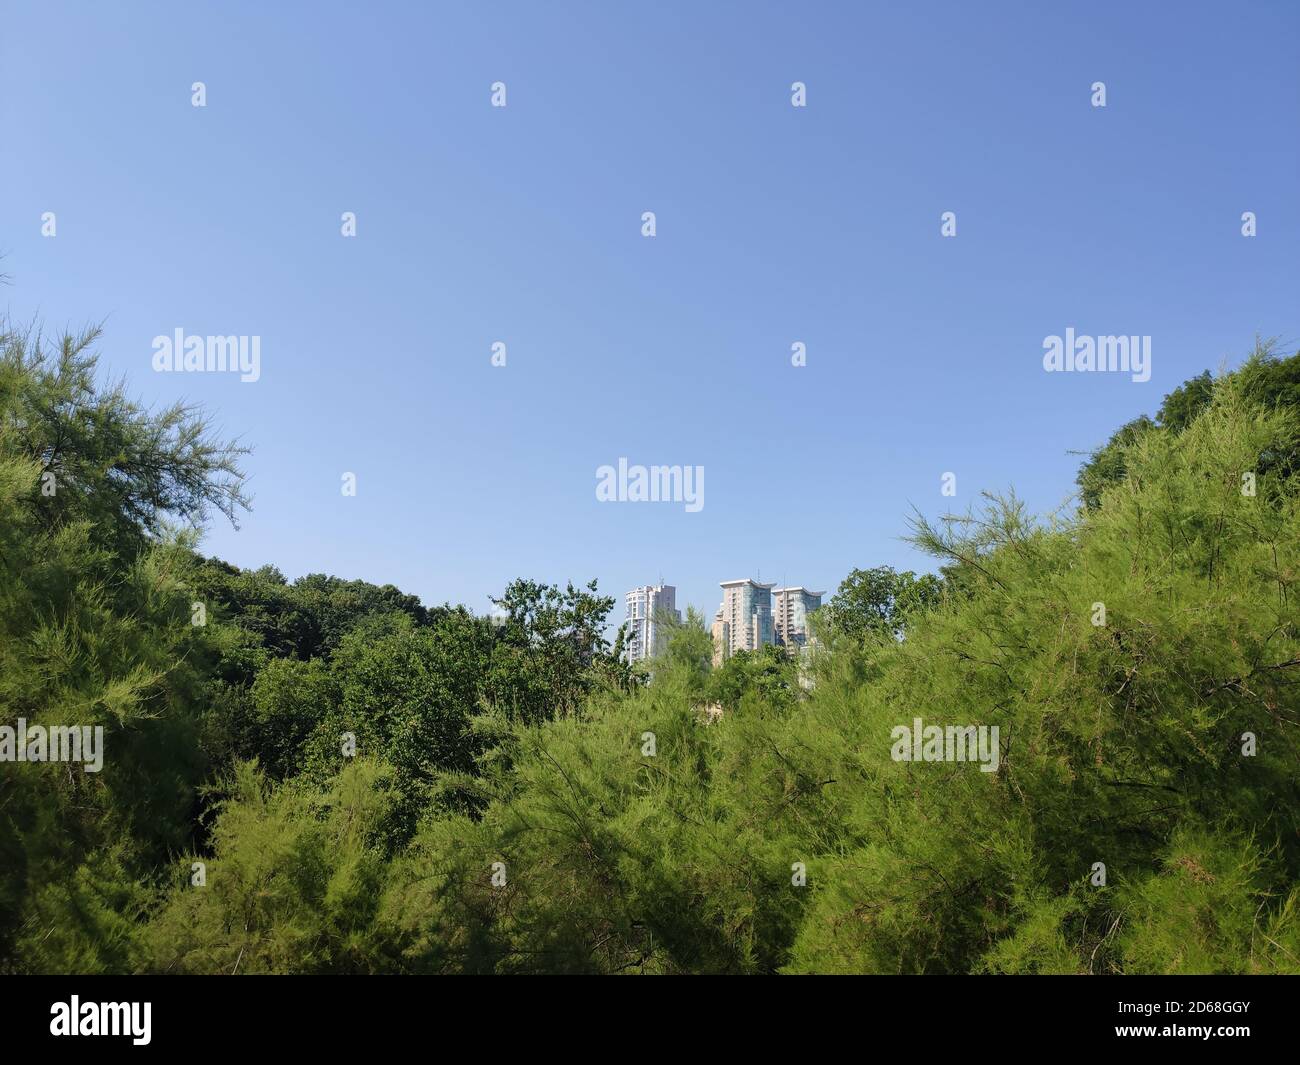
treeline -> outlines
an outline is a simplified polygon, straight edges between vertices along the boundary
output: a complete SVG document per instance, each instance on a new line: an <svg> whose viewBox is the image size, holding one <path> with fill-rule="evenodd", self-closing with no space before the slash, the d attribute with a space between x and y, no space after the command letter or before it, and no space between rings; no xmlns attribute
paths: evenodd
<svg viewBox="0 0 1300 1065"><path fill-rule="evenodd" d="M5 330L0 345L0 724L99 725L105 730L103 770L49 762L0 762L0 968L15 972L321 973L1300 972L1300 466L1300 355L1283 360L1262 347L1231 375L1194 378L1096 452L1079 472L1080 506L1034 521L1014 498L988 497L969 515L913 522L912 539L938 558L937 575L855 570L819 616L816 652L798 661L771 649L713 666L703 620L691 614L649 671L628 668L604 635L614 601L589 587L511 583L488 618L454 606L428 607L395 588L316 575L290 582L272 566L248 572L198 554L194 526L245 507L239 449L220 441L195 409L147 410L95 381L94 332L47 347L30 331ZM967 762L895 761L890 733L919 719L932 726L998 726L997 771Z"/></svg>

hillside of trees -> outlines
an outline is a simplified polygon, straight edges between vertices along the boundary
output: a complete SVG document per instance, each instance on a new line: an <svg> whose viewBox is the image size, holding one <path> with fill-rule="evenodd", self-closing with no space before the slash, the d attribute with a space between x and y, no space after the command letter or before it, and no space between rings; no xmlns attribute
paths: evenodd
<svg viewBox="0 0 1300 1065"><path fill-rule="evenodd" d="M1155 413L1124 426L1082 466L1078 498L1057 514L1035 519L1014 496L987 495L967 514L911 521L910 539L936 558L934 575L856 570L817 617L819 643L802 666L775 649L735 656L715 671L703 620L691 613L651 671L629 668L605 635L614 601L596 589L517 580L502 591L494 618L360 581L240 569L200 553L200 529L246 509L242 450L219 439L200 410L147 410L96 374L95 330L55 340L6 324L0 342L0 723L102 725L106 738L102 772L51 762L0 762L0 971L19 973L1300 973L1300 360L1261 346L1234 372L1188 380ZM1000 727L997 772L966 763L894 761L890 730L913 722Z"/></svg>

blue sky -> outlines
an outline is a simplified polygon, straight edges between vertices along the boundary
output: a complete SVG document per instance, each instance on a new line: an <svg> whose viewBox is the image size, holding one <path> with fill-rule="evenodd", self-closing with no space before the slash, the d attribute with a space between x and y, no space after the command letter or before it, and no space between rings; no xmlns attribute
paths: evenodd
<svg viewBox="0 0 1300 1065"><path fill-rule="evenodd" d="M589 581L616 595L661 577L712 616L721 580L751 575L831 591L853 566L930 567L900 539L912 504L932 515L971 504L980 489L1014 489L1038 512L1060 505L1072 490L1078 456L1195 372L1241 359L1257 333L1299 339L1300 5L1273 4L494 4L8 3L0 26L0 251L13 282L0 296L12 316L58 327L104 321L103 365L149 402L194 399L249 445L253 509L238 532L214 522L204 549L240 565L358 577L483 610L512 577ZM153 373L151 339L180 327L188 334L260 335L262 379ZM1153 376L1044 373L1043 338L1065 332L1151 335ZM705 506L597 502L594 471L618 461L705 467ZM940 237L941 212L957 213L957 237ZM340 236L341 212L356 212L358 236ZM1241 212L1257 213L1258 237L1241 236ZM790 106L792 82L807 83L807 108ZM341 496L342 472L358 474L357 497ZM494 81L507 84L507 107L489 106ZM939 495L945 471L957 473L957 498ZM1107 107L1090 106L1092 82L1106 83ZM207 107L191 107L192 82L206 83ZM507 366L489 364L493 342L507 343ZM656 212L657 236L641 236L642 212ZM791 366L793 342L807 344L807 366ZM46 211L56 212L57 237L40 235Z"/></svg>

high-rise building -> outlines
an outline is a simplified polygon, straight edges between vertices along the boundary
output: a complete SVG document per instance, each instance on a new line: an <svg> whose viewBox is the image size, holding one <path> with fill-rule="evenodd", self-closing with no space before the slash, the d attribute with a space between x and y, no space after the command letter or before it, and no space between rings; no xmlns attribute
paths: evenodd
<svg viewBox="0 0 1300 1065"><path fill-rule="evenodd" d="M723 599L714 623L715 642L720 631L724 633L720 646L725 647L725 657L740 650L754 650L774 642L772 622L771 591L774 585L760 583L751 579L742 579L722 582ZM719 630L719 621L724 627Z"/></svg>
<svg viewBox="0 0 1300 1065"><path fill-rule="evenodd" d="M776 642L784 646L793 654L808 643L809 636L807 622L808 614L820 607L824 592L812 592L800 586L773 589L774 634Z"/></svg>
<svg viewBox="0 0 1300 1065"><path fill-rule="evenodd" d="M711 629L711 633L714 649L712 662L715 669L719 667L730 654L730 627L723 615L723 611L720 607L716 614Z"/></svg>
<svg viewBox="0 0 1300 1065"><path fill-rule="evenodd" d="M662 653L666 646L667 638L665 622L681 622L681 616L675 605L675 586L660 585L656 586L640 586L625 594L627 633L625 645L627 661L632 662L651 659Z"/></svg>

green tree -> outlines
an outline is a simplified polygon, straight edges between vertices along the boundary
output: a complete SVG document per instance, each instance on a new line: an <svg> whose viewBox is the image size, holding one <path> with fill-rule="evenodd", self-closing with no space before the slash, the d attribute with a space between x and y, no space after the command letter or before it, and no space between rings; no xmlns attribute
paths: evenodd
<svg viewBox="0 0 1300 1065"><path fill-rule="evenodd" d="M360 759L344 768L322 793L290 785L273 786L251 762L237 765L216 807L211 854L185 856L175 868L175 886L140 940L138 967L158 973L373 973L391 969L373 925L387 875L381 838L392 798L385 767L371 760ZM195 883L195 864L201 865L202 883Z"/></svg>
<svg viewBox="0 0 1300 1065"><path fill-rule="evenodd" d="M207 674L216 652L213 632L191 624L192 536L170 533L172 523L198 524L211 507L231 517L244 503L236 447L215 441L204 418L180 405L154 413L128 399L119 385L99 390L94 382L96 329L47 345L39 335L7 325L0 329L0 723L103 729L103 758L100 772L49 762L0 762L0 966L24 972L104 971L127 967L133 923L148 897L139 885L168 853L189 845L199 784L208 769L200 738L212 688Z"/></svg>
<svg viewBox="0 0 1300 1065"><path fill-rule="evenodd" d="M1211 403L1215 381L1207 370L1180 385L1165 397L1155 419L1142 415L1118 429L1102 447L1094 451L1080 469L1076 481L1084 505L1090 509L1099 507L1102 491L1123 481L1126 475L1129 453L1146 434L1153 431L1180 433ZM1234 376L1247 401L1264 408L1281 407L1290 410L1300 410L1300 354L1281 359L1276 353L1277 341L1257 339L1254 350ZM1262 468L1271 469L1278 463L1291 473L1300 465L1300 455L1288 450L1285 454L1260 456Z"/></svg>
<svg viewBox="0 0 1300 1065"><path fill-rule="evenodd" d="M942 580L930 574L917 575L911 571L898 572L888 566L878 566L868 570L855 569L841 583L835 594L823 609L824 619L833 631L856 638L900 638L910 620L937 604L941 598Z"/></svg>
<svg viewBox="0 0 1300 1065"><path fill-rule="evenodd" d="M603 635L615 599L598 595L595 580L580 590L570 582L564 590L521 578L511 583L501 597L492 599L502 616L494 651L487 695L490 701L518 721L535 722L576 713L594 684L594 669L611 666L617 661Z"/></svg>

